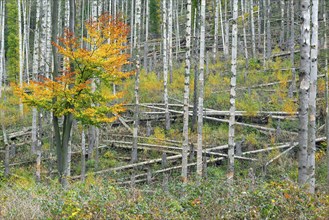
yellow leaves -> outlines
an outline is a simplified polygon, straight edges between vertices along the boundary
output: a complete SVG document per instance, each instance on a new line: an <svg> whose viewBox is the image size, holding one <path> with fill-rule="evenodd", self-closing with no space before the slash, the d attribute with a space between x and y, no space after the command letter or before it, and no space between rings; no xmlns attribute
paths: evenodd
<svg viewBox="0 0 329 220"><path fill-rule="evenodd" d="M287 199L290 199L291 197L292 196L287 193L284 193L284 197Z"/></svg>
<svg viewBox="0 0 329 220"><path fill-rule="evenodd" d="M322 158L323 158L327 155L326 154L325 150L321 149L321 150L316 152L315 156L316 162L320 162Z"/></svg>
<svg viewBox="0 0 329 220"><path fill-rule="evenodd" d="M18 85L14 86L15 94L22 98L24 102L31 106L33 106L51 111L57 116L61 116L71 114L84 124L91 124L108 123L116 120L116 115L124 111L124 109L121 104L109 104L112 102L123 97L124 93L120 92L115 95L110 93L109 87L114 83L118 83L135 73L122 71L124 65L128 64L129 55L125 54L127 40L128 28L122 21L114 19L107 15L103 15L93 21L89 21L86 26L89 38L83 38L83 45L89 45L91 49L81 48L81 40L65 29L64 37L59 38L59 44L52 43L70 64L67 67L60 76L54 79L40 78L38 83L33 81L28 84L24 84L21 89ZM92 82L95 83L92 90Z"/></svg>
<svg viewBox="0 0 329 220"><path fill-rule="evenodd" d="M283 111L290 113L292 116L297 110L297 104L292 100L286 100L283 105Z"/></svg>

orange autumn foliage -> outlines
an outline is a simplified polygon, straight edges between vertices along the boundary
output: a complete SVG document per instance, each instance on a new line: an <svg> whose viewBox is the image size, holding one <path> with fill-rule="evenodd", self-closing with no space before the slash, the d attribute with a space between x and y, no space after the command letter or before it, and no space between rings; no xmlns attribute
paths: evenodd
<svg viewBox="0 0 329 220"><path fill-rule="evenodd" d="M65 58L69 60L73 68L67 67L61 76L51 79L43 77L38 81L33 81L28 84L24 84L23 87L15 86L15 93L19 95L25 104L53 112L54 116L61 116L72 113L75 118L85 124L94 124L111 122L116 119L115 115L124 111L122 103L118 103L118 99L123 97L123 93L119 92L114 95L111 91L112 83L119 83L124 79L135 73L121 71L128 62L129 55L125 54L124 51L127 47L127 41L128 27L122 21L114 19L110 16L106 15L102 15L96 20L91 20L86 23L86 28L89 38L83 38L83 44L81 44L80 40L66 29L64 37L59 38L59 44L52 43ZM92 82L96 84L92 89ZM87 45L84 49L81 45Z"/></svg>

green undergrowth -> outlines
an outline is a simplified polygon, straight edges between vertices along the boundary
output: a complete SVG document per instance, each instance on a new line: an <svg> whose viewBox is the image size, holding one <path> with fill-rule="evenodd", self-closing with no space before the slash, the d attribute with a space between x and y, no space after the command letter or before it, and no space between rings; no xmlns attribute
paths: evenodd
<svg viewBox="0 0 329 220"><path fill-rule="evenodd" d="M321 153L317 158L320 163L317 181L319 181L316 194L313 196L305 192L304 188L299 188L295 181L297 170L296 164L287 163L288 159L284 157L281 165L270 166L266 172L261 172L255 167L255 183L251 179L248 170L243 163L237 162L236 167L237 173L233 184L229 185L226 181L226 166L207 168L207 179L199 184L192 175L185 186L180 180L179 175L171 175L167 193L163 191L161 185L161 178L151 185L139 185L135 188L117 186L108 178L89 176L84 183L78 182L71 183L67 190L63 190L56 180L48 179L41 183L36 183L32 174L21 169L8 179L2 181L0 189L0 219L7 219L327 219L329 215L329 195L324 184L326 166L320 162L326 159Z"/></svg>

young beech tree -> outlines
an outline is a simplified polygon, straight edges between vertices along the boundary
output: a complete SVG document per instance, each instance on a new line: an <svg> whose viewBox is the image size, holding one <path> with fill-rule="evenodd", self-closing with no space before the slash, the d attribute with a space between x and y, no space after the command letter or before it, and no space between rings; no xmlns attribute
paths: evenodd
<svg viewBox="0 0 329 220"><path fill-rule="evenodd" d="M67 30L64 37L59 39L59 44L53 43L59 53L70 60L70 64L61 75L53 79L45 78L39 79L39 82L30 82L30 84L23 84L23 87L16 86L15 91L23 100L27 105L50 111L58 118L64 117L62 132L60 132L59 123L54 120L55 140L57 149L58 169L61 182L67 178L65 172L67 168L67 150L70 133L73 120L67 120L74 118L84 124L94 125L112 122L117 118L113 116L124 111L122 104L113 101L122 97L123 93L118 92L114 95L109 87L114 83L118 83L122 80L132 75L134 72L123 72L122 67L127 63L128 55L122 52L126 49L128 28L122 21L114 19L107 15L102 15L98 19L87 22L86 27L89 38L83 38L84 43L90 45L89 49L81 48L79 39ZM97 77L96 89L94 92L90 83Z"/></svg>

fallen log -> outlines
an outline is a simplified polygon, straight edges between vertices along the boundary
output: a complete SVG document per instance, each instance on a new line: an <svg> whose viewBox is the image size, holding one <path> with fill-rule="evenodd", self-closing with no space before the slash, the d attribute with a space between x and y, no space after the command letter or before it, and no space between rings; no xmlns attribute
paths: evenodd
<svg viewBox="0 0 329 220"><path fill-rule="evenodd" d="M151 174L158 174L182 168L182 165L177 165L179 166L170 167L163 169L155 171ZM207 163L210 163L219 161L224 159L224 157L220 157L216 158L212 158L207 160ZM135 176L136 178L141 177L147 176L147 173L143 173L145 174L140 174ZM130 183L132 181L127 181L123 182L118 182L118 184L123 185ZM187 167L194 166L198 163L195 162L194 163L190 163L186 165L189 166ZM141 179L140 182L143 182L147 180L148 179Z"/></svg>
<svg viewBox="0 0 329 220"><path fill-rule="evenodd" d="M158 163L162 161L162 158L157 158L159 159L155 159L147 161L131 164L118 167L106 169L104 170L93 172L93 174L101 174L109 172L114 172L116 171L128 169L151 164ZM182 155L173 155L175 156L171 156L167 157L167 160L174 160L178 159L182 157ZM78 179L82 176L80 175L76 176L73 176L69 179ZM88 174L85 175L88 176Z"/></svg>
<svg viewBox="0 0 329 220"><path fill-rule="evenodd" d="M239 122L235 122L236 125L245 126L245 127L249 127L262 130L276 132L277 129L275 128L268 128L263 126L255 125ZM214 118L214 117L203 116L204 119L226 123L229 123L229 120L225 119ZM295 135L299 135L298 134L297 132L293 132L284 130L281 130L282 133L286 133ZM141 104L141 105L146 107L153 108L161 110L164 110L164 108L156 107L152 106L148 106ZM185 114L183 112L169 109L169 113L170 112L181 114ZM193 115L190 111L189 114L191 116Z"/></svg>

